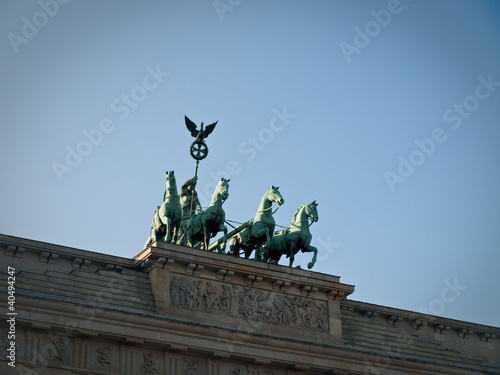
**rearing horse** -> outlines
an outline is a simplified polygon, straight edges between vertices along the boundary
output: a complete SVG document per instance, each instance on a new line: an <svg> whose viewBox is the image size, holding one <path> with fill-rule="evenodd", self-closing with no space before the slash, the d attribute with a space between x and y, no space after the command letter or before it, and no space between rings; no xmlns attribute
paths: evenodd
<svg viewBox="0 0 500 375"><path fill-rule="evenodd" d="M181 215L181 209L179 197L177 193L176 180L175 181L174 171L166 172L166 185L162 205L157 207L155 211L154 211L150 234L144 248L146 248L153 243L157 241L174 242L179 230Z"/></svg>
<svg viewBox="0 0 500 375"><path fill-rule="evenodd" d="M175 242L179 229L181 217L181 210L180 199L177 190L176 180L174 175L174 171L167 172L165 180L166 182L166 187L164 195L164 200L158 211L158 215L161 222L165 227L165 242Z"/></svg>
<svg viewBox="0 0 500 375"><path fill-rule="evenodd" d="M314 200L313 202L305 203L298 207L291 220L291 225L288 229L276 232L271 240L268 252L264 254L264 260L274 263L278 262L283 254L290 258L289 266L291 267L293 263L295 255L300 249L303 252L313 252L314 256L308 264L309 270L313 267L316 261L318 251L316 247L310 246L312 236L309 230L309 219L311 219L311 223L318 221L317 204Z"/></svg>
<svg viewBox="0 0 500 375"><path fill-rule="evenodd" d="M203 247L207 251L210 238L215 236L220 231L224 232L223 242L221 248L224 249L226 241L225 238L227 234L227 228L224 224L225 218L225 213L222 207L222 205L229 195L229 179L222 178L218 183L213 194L210 205L203 213L194 216L189 220L186 231L188 246L194 247L196 241L203 243Z"/></svg>
<svg viewBox="0 0 500 375"><path fill-rule="evenodd" d="M272 207L272 202L282 205L284 201L277 187L271 186L266 192L260 201L257 212L250 226L245 229L230 239L230 254L239 257L239 252L242 248L245 254L245 258L249 258L253 250L257 249L255 256L256 260L262 260L262 253L259 248L269 246L275 227L275 221L273 217Z"/></svg>

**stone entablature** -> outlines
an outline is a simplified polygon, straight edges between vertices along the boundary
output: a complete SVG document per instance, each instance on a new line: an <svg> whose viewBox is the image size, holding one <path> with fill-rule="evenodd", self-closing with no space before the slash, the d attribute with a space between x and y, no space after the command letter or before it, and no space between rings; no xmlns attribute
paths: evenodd
<svg viewBox="0 0 500 375"><path fill-rule="evenodd" d="M338 375L391 374L435 375L500 374L499 328L458 321L345 299L355 288L340 282L339 277L263 263L162 243L148 248L132 260L8 236L0 235L0 263L16 268L16 362L21 374L32 375L114 374L249 375L334 374ZM0 316L0 347L4 352L9 342L6 336L8 325L5 316ZM6 270L0 270L0 305L6 306ZM7 368L7 358L1 357L0 369Z"/></svg>
<svg viewBox="0 0 500 375"><path fill-rule="evenodd" d="M419 360L428 363L440 364L456 371L467 369L467 373L491 373L495 374L500 372L500 351L498 345L499 328L440 317L409 311L355 301L344 300L342 304L343 337L345 345L362 349L366 349L373 353L367 361L369 367L377 363L379 370L388 368L387 364L398 360ZM384 341L376 338L382 336L386 337Z"/></svg>
<svg viewBox="0 0 500 375"><path fill-rule="evenodd" d="M218 325L222 323L226 326L235 329L246 329L298 339L311 339L330 344L342 344L342 332L340 314L340 301L353 292L355 287L340 283L340 277L314 273L307 271L244 259L159 242L137 255L138 267L149 270L157 314L196 320Z"/></svg>
<svg viewBox="0 0 500 375"><path fill-rule="evenodd" d="M490 342L497 337L500 332L498 328L480 324L467 322L405 310L398 309L356 301L347 300L342 302L341 310L348 310L355 311L365 316L373 318L377 317L391 325L402 325L409 326L416 331L427 331L435 333L435 337L440 337L437 335L446 335L452 337L456 336L461 339L467 338L468 339L481 341L486 343Z"/></svg>

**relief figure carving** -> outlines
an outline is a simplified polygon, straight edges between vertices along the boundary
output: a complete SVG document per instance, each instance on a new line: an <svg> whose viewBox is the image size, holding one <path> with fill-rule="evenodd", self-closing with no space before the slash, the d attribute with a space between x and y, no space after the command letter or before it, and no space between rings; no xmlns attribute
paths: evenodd
<svg viewBox="0 0 500 375"><path fill-rule="evenodd" d="M240 317L259 322L291 326L328 332L328 315L325 303L305 297L292 296L270 291L265 291L249 287L223 284L219 285L210 281L198 280L191 280L185 277L173 276L170 283L170 297L172 306L191 309L196 311Z"/></svg>
<svg viewBox="0 0 500 375"><path fill-rule="evenodd" d="M141 374L146 375L159 375L160 373L160 366L158 362L154 361L154 358L153 353L147 353L149 354L144 354L144 361L141 370Z"/></svg>
<svg viewBox="0 0 500 375"><path fill-rule="evenodd" d="M187 369L184 371L184 375L199 375L199 368L198 370L199 364L198 360L184 358L185 363L186 361Z"/></svg>
<svg viewBox="0 0 500 375"><path fill-rule="evenodd" d="M106 370L113 370L116 368L112 363L110 358L111 356L111 347L107 346L103 347L100 347L96 348L96 350L98 354L96 361L94 363L94 367L95 367Z"/></svg>

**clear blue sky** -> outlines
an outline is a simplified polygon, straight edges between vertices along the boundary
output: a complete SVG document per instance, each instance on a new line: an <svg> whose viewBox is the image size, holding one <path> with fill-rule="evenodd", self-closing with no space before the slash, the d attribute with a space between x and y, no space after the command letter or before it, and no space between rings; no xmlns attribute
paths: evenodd
<svg viewBox="0 0 500 375"><path fill-rule="evenodd" d="M260 199L270 185L278 185L286 203L274 214L278 223L287 227L296 208L304 202L318 200L319 221L311 226L312 244L321 250L315 271L341 276L341 281L357 286L352 299L491 325L500 326L500 146L500 3L496 1L228 1L61 1L3 1L0 6L0 177L0 232L130 258L140 252L147 237L154 208L161 203L166 169L176 171L178 187L195 173L189 150L192 139L184 125L184 114L197 123L220 121L207 142L211 153L200 163L198 189L205 207L209 202L215 179L230 177L230 196L224 205L227 219L243 221L253 218ZM296 264L306 267L311 255L298 254Z"/></svg>

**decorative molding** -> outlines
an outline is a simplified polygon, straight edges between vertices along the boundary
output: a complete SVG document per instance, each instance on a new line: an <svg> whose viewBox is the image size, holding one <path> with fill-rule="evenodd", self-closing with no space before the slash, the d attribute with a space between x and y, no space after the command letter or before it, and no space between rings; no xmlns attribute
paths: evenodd
<svg viewBox="0 0 500 375"><path fill-rule="evenodd" d="M47 331L51 329L51 327L52 326L39 323L32 323L32 328L36 330L42 330Z"/></svg>
<svg viewBox="0 0 500 375"><path fill-rule="evenodd" d="M446 325L441 324L437 324L434 326L434 330L436 333L443 334L444 332L445 331L450 329L450 327Z"/></svg>
<svg viewBox="0 0 500 375"><path fill-rule="evenodd" d="M168 350L175 352L186 352L188 349L188 347L186 346L171 344L170 346L169 344Z"/></svg>
<svg viewBox="0 0 500 375"><path fill-rule="evenodd" d="M415 319L411 321L411 323L412 327L417 330L421 330L425 328L427 326L427 322L423 321L419 319Z"/></svg>
<svg viewBox="0 0 500 375"><path fill-rule="evenodd" d="M389 324L394 325L398 322L403 320L403 318L399 316L394 315L391 315L387 316L387 321Z"/></svg>
<svg viewBox="0 0 500 375"><path fill-rule="evenodd" d="M121 272L123 268L122 266L109 263L105 265L104 269L108 271L112 271Z"/></svg>
<svg viewBox="0 0 500 375"><path fill-rule="evenodd" d="M6 255L9 256L14 256L16 251L17 247L13 245L8 245L6 249Z"/></svg>
<svg viewBox="0 0 500 375"><path fill-rule="evenodd" d="M344 292L336 290L330 290L327 295L329 299L341 301L346 299L346 295ZM354 309L348 308L349 310L353 310Z"/></svg>
<svg viewBox="0 0 500 375"><path fill-rule="evenodd" d="M213 356L217 358L225 359L229 359L231 355L229 353L219 352L213 352Z"/></svg>
<svg viewBox="0 0 500 375"><path fill-rule="evenodd" d="M491 334L491 333L484 332L479 335L481 340L482 341L489 342L490 340L495 338L496 336L495 334Z"/></svg>
<svg viewBox="0 0 500 375"><path fill-rule="evenodd" d="M254 361L255 364L264 365L270 365L271 363L271 361L266 359L259 358L255 358Z"/></svg>
<svg viewBox="0 0 500 375"><path fill-rule="evenodd" d="M98 335L98 333L94 331L82 330L78 332L78 336L89 337L97 337Z"/></svg>
<svg viewBox="0 0 500 375"><path fill-rule="evenodd" d="M8 245L6 249L6 255L9 256L22 258L24 254L25 250L25 248L23 247L19 247L12 245Z"/></svg>
<svg viewBox="0 0 500 375"><path fill-rule="evenodd" d="M143 341L145 340L137 338L133 337L126 337L125 340L126 343L131 344L137 345L141 345L145 342Z"/></svg>
<svg viewBox="0 0 500 375"><path fill-rule="evenodd" d="M74 258L73 263L73 268L85 269L89 269L89 265L91 264L91 261L86 259L78 258Z"/></svg>
<svg viewBox="0 0 500 375"><path fill-rule="evenodd" d="M273 283L273 289L276 290L281 290L281 288L284 284L284 281L282 280L274 280Z"/></svg>
<svg viewBox="0 0 500 375"><path fill-rule="evenodd" d="M362 312L362 315L370 318L375 317L376 317L380 314L377 312L369 310L366 310Z"/></svg>
<svg viewBox="0 0 500 375"><path fill-rule="evenodd" d="M225 269L219 269L216 273L216 275L217 279L222 280L224 280L224 276L226 275L228 271Z"/></svg>
<svg viewBox="0 0 500 375"><path fill-rule="evenodd" d="M192 275L199 275L199 271L203 270L205 268L204 265L193 263L190 263L186 264L186 273Z"/></svg>
<svg viewBox="0 0 500 375"><path fill-rule="evenodd" d="M457 330L457 332L459 337L466 338L466 336L472 334L473 332L473 331L468 329L462 328L461 328Z"/></svg>
<svg viewBox="0 0 500 375"><path fill-rule="evenodd" d="M311 295L315 292L319 290L317 289L319 288L308 285L302 285L304 286L300 287L301 293L303 295Z"/></svg>
<svg viewBox="0 0 500 375"><path fill-rule="evenodd" d="M311 368L309 366L300 364L294 364L293 366L293 370L300 371L307 371Z"/></svg>
<svg viewBox="0 0 500 375"><path fill-rule="evenodd" d="M45 263L49 262L48 261L48 257L49 259L50 253L48 252L43 252L41 253L39 258L40 262Z"/></svg>
<svg viewBox="0 0 500 375"><path fill-rule="evenodd" d="M245 281L246 285L251 286L256 286L264 279L260 276L252 275L247 275L245 279Z"/></svg>
<svg viewBox="0 0 500 375"><path fill-rule="evenodd" d="M194 263L188 263L186 266L186 273L190 274L194 274L194 272L196 268L196 264Z"/></svg>

